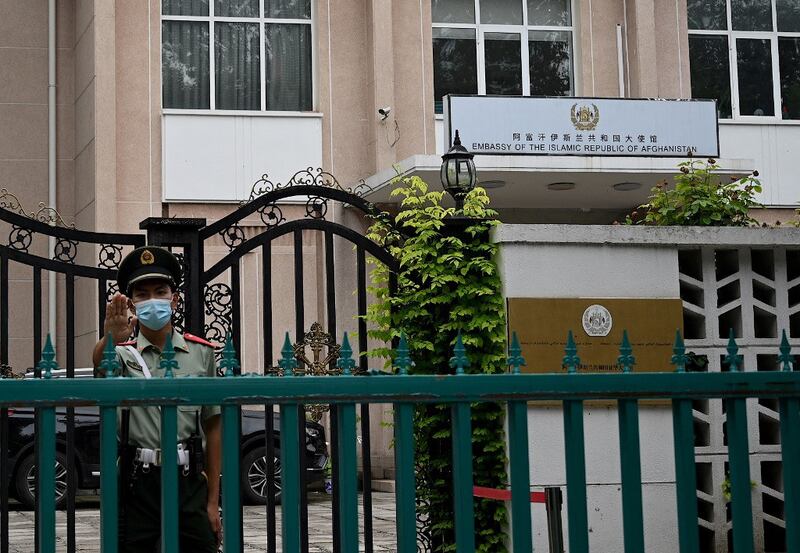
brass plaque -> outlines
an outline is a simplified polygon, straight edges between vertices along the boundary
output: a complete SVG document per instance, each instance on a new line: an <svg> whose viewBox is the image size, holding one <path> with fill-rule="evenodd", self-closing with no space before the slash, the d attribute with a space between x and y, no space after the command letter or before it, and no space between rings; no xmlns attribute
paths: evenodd
<svg viewBox="0 0 800 553"><path fill-rule="evenodd" d="M546 373L567 372L562 364L568 331L572 330L580 360L579 372L605 373L622 372L617 363L623 330L627 330L636 362L633 372L670 372L675 369L670 363L676 330L682 330L682 303L680 299L592 299L508 298L509 340L512 330L517 333L527 365L521 371L529 373Z"/></svg>

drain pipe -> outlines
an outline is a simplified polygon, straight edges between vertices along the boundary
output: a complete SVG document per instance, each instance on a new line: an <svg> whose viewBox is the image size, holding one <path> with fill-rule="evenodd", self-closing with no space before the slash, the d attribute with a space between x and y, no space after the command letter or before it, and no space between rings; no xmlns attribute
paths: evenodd
<svg viewBox="0 0 800 553"><path fill-rule="evenodd" d="M56 0L48 0L48 205L55 210L57 201L56 174L57 170L56 133ZM56 273L50 272L48 280L48 331L54 343L56 339L57 308L56 295ZM48 240L49 258L54 258L56 239L51 236ZM55 226L55 217L50 223Z"/></svg>

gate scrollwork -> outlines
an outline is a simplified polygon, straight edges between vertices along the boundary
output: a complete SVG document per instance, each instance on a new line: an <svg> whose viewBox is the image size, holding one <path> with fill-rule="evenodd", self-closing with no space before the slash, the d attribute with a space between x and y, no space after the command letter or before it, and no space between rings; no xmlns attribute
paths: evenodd
<svg viewBox="0 0 800 553"><path fill-rule="evenodd" d="M335 189L355 195L359 197L363 197L373 190L363 179L354 187L343 187L332 174L320 168L307 167L309 168L297 172L285 183L275 183L271 181L268 174L263 174L261 178L253 184L249 197L241 205L246 204L267 193L286 188L297 186L314 186Z"/></svg>

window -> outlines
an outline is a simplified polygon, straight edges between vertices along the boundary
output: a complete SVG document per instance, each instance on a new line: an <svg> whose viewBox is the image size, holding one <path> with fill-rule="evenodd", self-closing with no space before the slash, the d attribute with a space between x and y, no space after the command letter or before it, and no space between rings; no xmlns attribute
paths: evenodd
<svg viewBox="0 0 800 553"><path fill-rule="evenodd" d="M567 96L574 94L573 71L573 31L571 0L431 0L433 27L434 97L437 114L442 112L442 97L447 94L483 94L516 95Z"/></svg>
<svg viewBox="0 0 800 553"><path fill-rule="evenodd" d="M162 104L164 108L190 109L272 111L309 111L313 109L312 86L312 45L311 0L162 0Z"/></svg>
<svg viewBox="0 0 800 553"><path fill-rule="evenodd" d="M688 0L689 50L693 98L717 98L720 118L764 117L800 120L800 0Z"/></svg>

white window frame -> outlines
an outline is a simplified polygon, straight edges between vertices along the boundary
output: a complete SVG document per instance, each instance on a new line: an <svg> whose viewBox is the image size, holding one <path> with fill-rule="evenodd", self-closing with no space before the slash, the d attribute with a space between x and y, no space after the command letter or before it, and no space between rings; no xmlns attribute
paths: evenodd
<svg viewBox="0 0 800 553"><path fill-rule="evenodd" d="M575 6L576 0L570 0L570 18L571 24L567 26L542 26L528 25L528 11L527 0L519 0L522 4L522 24L484 24L480 22L480 0L474 0L475 23L443 23L433 22L431 27L446 29L469 29L475 31L476 47L478 95L486 95L485 62L485 47L484 34L489 33L507 33L520 35L520 47L522 78L522 96L531 96L530 70L529 63L529 32L569 32L571 38L570 69L570 96L574 96L576 88L576 73L575 68L576 48L575 25L576 13Z"/></svg>
<svg viewBox="0 0 800 553"><path fill-rule="evenodd" d="M768 31L738 31L732 29L732 9L731 0L726 0L726 18L727 30L714 30L688 29L689 36L726 36L728 41L730 86L731 94L731 118L727 121L752 122L779 122L785 124L800 124L800 120L783 119L782 114L780 72L780 63L778 49L779 38L800 38L800 32L786 32L777 30L777 0L771 0L772 30ZM740 114L740 98L738 84L738 56L737 39L757 39L770 41L774 114L770 116L744 115Z"/></svg>
<svg viewBox="0 0 800 553"><path fill-rule="evenodd" d="M193 108L188 111L208 113L215 112L222 114L256 114L260 113L271 114L303 114L314 113L317 105L317 78L316 74L317 60L317 53L314 21L316 21L316 2L311 0L311 19L285 18L270 18L264 17L264 0L259 0L259 17L223 17L214 15L215 0L208 0L209 15L203 16L193 16L161 15L161 21L177 21L204 22L209 24L209 104L210 108ZM266 90L265 29L266 24L301 24L310 26L311 61L312 73L311 85L312 89L312 104L310 111L289 111L267 110L266 101ZM216 105L215 22L225 22L259 24L259 38L260 110L237 110L217 109ZM183 113L188 110L181 108L165 108L161 109L165 113Z"/></svg>

